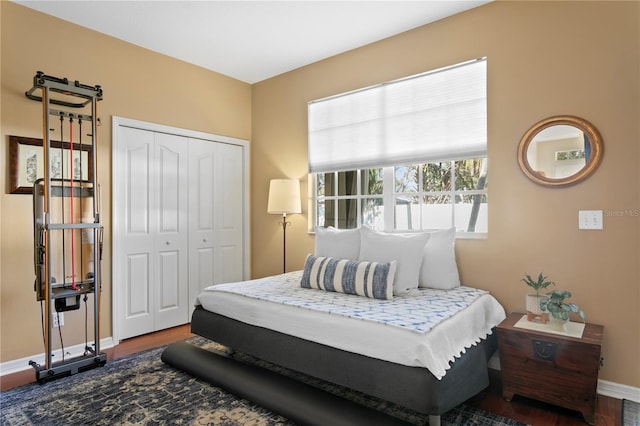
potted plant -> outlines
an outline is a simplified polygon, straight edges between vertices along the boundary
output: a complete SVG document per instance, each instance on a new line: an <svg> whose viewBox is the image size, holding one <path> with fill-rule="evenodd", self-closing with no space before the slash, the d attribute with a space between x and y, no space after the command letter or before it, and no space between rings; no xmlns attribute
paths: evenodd
<svg viewBox="0 0 640 426"><path fill-rule="evenodd" d="M529 274L525 274L525 277L521 280L530 287L535 290L535 294L527 294L526 299L526 303L527 317L528 321L533 321L538 317L541 323L546 324L549 318L549 314L542 311L541 306L541 302L546 296L540 294L540 291L556 283L547 280L547 277L540 273L536 279L532 278Z"/></svg>
<svg viewBox="0 0 640 426"><path fill-rule="evenodd" d="M543 311L551 313L552 319L552 326L559 330L564 331L566 324L569 320L571 312L577 313L582 319L584 323L585 319L585 314L576 304L564 302L564 300L571 297L571 293L569 291L555 290L547 294L547 297L541 301L540 306Z"/></svg>

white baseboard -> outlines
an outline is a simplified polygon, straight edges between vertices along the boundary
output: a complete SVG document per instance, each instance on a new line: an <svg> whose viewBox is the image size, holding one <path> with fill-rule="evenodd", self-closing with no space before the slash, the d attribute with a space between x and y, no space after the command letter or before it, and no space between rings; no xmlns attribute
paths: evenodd
<svg viewBox="0 0 640 426"><path fill-rule="evenodd" d="M32 356L0 363L0 377L6 375L34 368L28 363L32 360L38 364L43 365L45 361L45 354L43 353ZM85 343L66 348L65 349L65 358L72 358L82 356L85 351ZM100 339L100 347L101 351L115 346L115 341L111 336L106 338ZM54 357L53 356L54 362L62 359L62 351L60 349L53 351Z"/></svg>
<svg viewBox="0 0 640 426"><path fill-rule="evenodd" d="M599 379L597 387L597 393L601 395L619 399L625 399L634 401L640 403L640 388L617 383ZM498 351L491 358L488 363L489 368L491 368L500 371L500 361Z"/></svg>
<svg viewBox="0 0 640 426"><path fill-rule="evenodd" d="M625 399L634 401L640 403L640 388L616 383L604 380L598 380L598 385L597 390L598 394L615 398L620 399Z"/></svg>

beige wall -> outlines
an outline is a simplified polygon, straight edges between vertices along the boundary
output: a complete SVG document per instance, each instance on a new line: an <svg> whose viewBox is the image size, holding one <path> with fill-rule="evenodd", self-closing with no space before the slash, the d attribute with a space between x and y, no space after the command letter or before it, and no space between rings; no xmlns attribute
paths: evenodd
<svg viewBox="0 0 640 426"><path fill-rule="evenodd" d="M40 324L40 308L33 291L32 202L30 196L8 194L8 135L42 138L41 104L27 99L23 93L32 86L35 71L42 71L50 75L67 78L91 85L100 84L104 91L104 100L98 103L98 113L103 123L98 132L98 179L103 189L105 244L101 337L111 336L111 197L104 195L111 193L111 117L115 115L172 126L244 139L251 138L251 86L237 80L143 49L6 1L1 1L1 53L2 99L0 167L3 171L0 184L3 189L0 195L0 287L0 363L44 352ZM84 338L84 307L79 311L65 313L65 346L81 343Z"/></svg>
<svg viewBox="0 0 640 426"><path fill-rule="evenodd" d="M640 219L636 216L605 217L604 231L577 231L577 218L579 209L600 209L613 212L640 211L639 143L640 139L640 8L638 2L495 2L473 10L250 86L3 1L0 5L2 16L2 102L0 164L6 164L8 134L41 137L39 105L23 97L36 70L104 86L105 96L99 107L105 124L100 130L100 179L106 193L110 193L110 116L117 115L251 140L252 276L257 277L280 272L282 235L275 216L265 214L269 178L300 177L306 194L306 104L310 100L482 56L488 56L490 196L489 239L457 241L459 267L464 283L490 290L509 311L522 310L527 289L519 280L524 273L545 272L585 310L589 321L605 325L604 354L606 362L599 378L640 387L640 310ZM31 201L28 196L7 194L6 171L0 178L4 190L0 197L0 363L42 352L38 305L32 290ZM576 187L549 190L532 183L519 171L515 157L518 140L535 121L554 114L571 114L585 117L598 127L605 141L605 159L595 175ZM313 250L313 237L307 234L306 207L302 215L292 215L287 235L288 270L301 268L305 255ZM106 255L103 337L111 334L110 262ZM75 49L64 49L72 39ZM110 253L110 237L105 252Z"/></svg>
<svg viewBox="0 0 640 426"><path fill-rule="evenodd" d="M255 277L280 272L282 233L275 223L277 218L266 214L268 183L270 178L291 177L304 179L303 189L306 194L306 104L310 100L487 55L488 61L489 238L485 240L464 240L456 242L459 268L464 283L490 290L509 311L523 310L527 287L520 281L524 273L544 272L558 284L556 288L570 290L590 321L605 326L602 379L633 386L640 386L640 268L640 177L638 172L640 133L640 2L496 2L253 85L252 198L252 270ZM604 159L596 174L580 185L563 189L547 189L530 182L517 167L516 152L520 137L538 120L555 114L569 114L585 117L601 131L605 145ZM306 207L302 215L291 215L292 226L287 231L287 265L290 270L301 268L306 254L313 250L313 237L306 233ZM619 217L605 216L604 231L578 231L577 222L579 209L597 209L615 212L631 212Z"/></svg>

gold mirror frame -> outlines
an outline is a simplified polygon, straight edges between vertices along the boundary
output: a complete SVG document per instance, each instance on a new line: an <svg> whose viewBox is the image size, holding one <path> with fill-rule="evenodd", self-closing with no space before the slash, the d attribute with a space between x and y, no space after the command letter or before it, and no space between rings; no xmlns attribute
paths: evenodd
<svg viewBox="0 0 640 426"><path fill-rule="evenodd" d="M536 183L544 186L557 188L572 185L581 182L591 175L600 164L603 156L603 141L599 132L591 123L584 119L578 117L565 115L560 115L547 118L540 121L531 127L524 135L519 144L517 157L520 168L529 179ZM572 126L582 131L589 143L590 147L590 157L581 170L567 177L559 178L547 177L532 168L527 157L528 149L535 137L543 130L556 125L565 125Z"/></svg>

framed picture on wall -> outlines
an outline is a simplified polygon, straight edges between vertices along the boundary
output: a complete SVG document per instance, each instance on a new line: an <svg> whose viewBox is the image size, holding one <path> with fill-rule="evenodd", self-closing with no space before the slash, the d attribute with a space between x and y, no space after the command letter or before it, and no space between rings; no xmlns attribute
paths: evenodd
<svg viewBox="0 0 640 426"><path fill-rule="evenodd" d="M31 194L33 190L33 184L38 179L44 177L44 152L42 139L13 136L9 136L9 175L10 194ZM49 162L50 166L50 178L56 178L82 180L93 180L93 154L91 145L74 143L72 148L69 142L51 141L50 156ZM73 151L73 159L69 158Z"/></svg>

